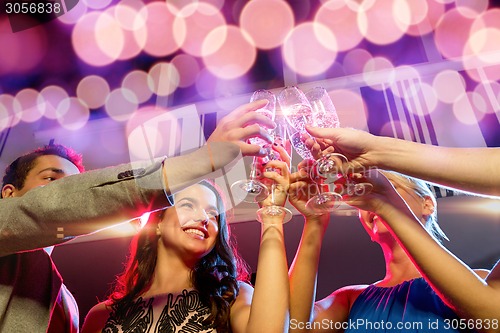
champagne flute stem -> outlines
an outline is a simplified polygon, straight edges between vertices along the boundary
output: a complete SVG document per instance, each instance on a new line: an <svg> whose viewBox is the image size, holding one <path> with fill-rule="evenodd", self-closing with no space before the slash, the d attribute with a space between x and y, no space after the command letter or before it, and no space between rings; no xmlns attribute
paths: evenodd
<svg viewBox="0 0 500 333"><path fill-rule="evenodd" d="M275 196L274 191L276 187L276 185L274 181L273 182L271 186L271 205L275 206Z"/></svg>
<svg viewBox="0 0 500 333"><path fill-rule="evenodd" d="M258 159L255 155L253 158L253 161L251 166L250 179L252 180L256 179L257 170L256 165L258 161Z"/></svg>

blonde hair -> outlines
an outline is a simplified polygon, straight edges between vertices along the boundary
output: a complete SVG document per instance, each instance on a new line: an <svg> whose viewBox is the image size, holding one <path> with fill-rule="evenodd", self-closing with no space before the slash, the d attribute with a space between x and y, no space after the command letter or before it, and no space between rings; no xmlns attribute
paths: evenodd
<svg viewBox="0 0 500 333"><path fill-rule="evenodd" d="M426 219L422 218L421 221L428 233L432 235L436 240L440 242L444 239L449 240L446 235L440 227L437 221L437 200L425 181L392 171L383 171L381 171L391 182L397 186L415 193L421 198L425 198L427 197L431 199L435 208L432 213L428 215Z"/></svg>

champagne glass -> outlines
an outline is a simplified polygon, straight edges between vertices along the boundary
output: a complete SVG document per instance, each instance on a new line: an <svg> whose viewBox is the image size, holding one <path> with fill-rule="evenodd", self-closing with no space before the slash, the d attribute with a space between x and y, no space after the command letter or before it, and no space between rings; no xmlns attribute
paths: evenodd
<svg viewBox="0 0 500 333"><path fill-rule="evenodd" d="M257 212L258 221L262 223L261 216L278 216L284 214L283 223L290 221L293 215L289 209L285 207L276 205L275 200L274 192L277 184L273 181L271 187L271 205L260 208ZM286 119L282 116L278 116L280 117L276 117L276 127L274 131L274 143L283 147L287 152L290 157L291 154L291 146L288 145L288 149L286 144L287 138L287 132ZM279 153L271 148L269 155L268 153L269 160L278 160L283 161L283 160ZM279 171L273 168L269 168L265 171Z"/></svg>
<svg viewBox="0 0 500 333"><path fill-rule="evenodd" d="M239 180L231 185L231 190L234 196L243 201L248 202L260 202L269 196L269 190L265 184L258 180L258 170L257 165L265 163L268 159L267 157L260 157L254 156L251 168L249 179ZM269 118L274 121L276 106L276 99L274 94L270 91L261 89L254 92L251 97L250 102L264 99L268 101L268 104L262 108L255 111ZM264 148L269 152L272 150L267 142L260 138L252 138L248 141L252 144L257 144Z"/></svg>
<svg viewBox="0 0 500 333"><path fill-rule="evenodd" d="M301 136L308 135L305 129L306 124L313 124L313 113L311 105L308 100L306 95L299 89L296 86L287 87L278 95L278 99L282 112L291 128L295 131L291 136L292 145L300 156L305 159L313 159L311 152L306 148ZM317 179L315 176L313 179L316 185L318 194L310 199L305 205L314 211L319 212L332 211L338 206L339 202L342 198L340 194L333 192L322 192ZM322 178L318 181L322 182Z"/></svg>
<svg viewBox="0 0 500 333"><path fill-rule="evenodd" d="M336 180L343 177L345 181L345 187L342 191L349 195L362 195L368 193L374 187L369 183L357 183L352 180L352 176L348 174L341 174L339 166L349 160L343 154L335 153L329 153L316 160L313 171L326 179L328 175L334 175ZM322 87L316 87L304 93L312 106L313 121L313 125L317 127L328 128L336 128L340 127L340 122L334 105L327 91Z"/></svg>

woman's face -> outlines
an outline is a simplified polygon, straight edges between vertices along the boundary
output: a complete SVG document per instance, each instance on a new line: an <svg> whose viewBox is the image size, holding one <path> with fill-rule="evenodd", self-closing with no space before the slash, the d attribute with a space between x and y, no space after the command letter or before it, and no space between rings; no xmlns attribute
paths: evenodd
<svg viewBox="0 0 500 333"><path fill-rule="evenodd" d="M219 228L218 221L217 198L214 192L207 187L199 184L195 184L178 193L174 197L175 204L173 208L167 209L159 226L164 247L173 249L179 253L192 254L199 258L209 253L215 245L218 235Z"/></svg>
<svg viewBox="0 0 500 333"><path fill-rule="evenodd" d="M379 242L384 237L388 237L393 238L389 231L384 224L382 218L372 212L360 210L359 212L359 216L363 226L373 241ZM396 190L419 220L425 215L425 200L414 191L410 189L399 186L396 182L391 181Z"/></svg>

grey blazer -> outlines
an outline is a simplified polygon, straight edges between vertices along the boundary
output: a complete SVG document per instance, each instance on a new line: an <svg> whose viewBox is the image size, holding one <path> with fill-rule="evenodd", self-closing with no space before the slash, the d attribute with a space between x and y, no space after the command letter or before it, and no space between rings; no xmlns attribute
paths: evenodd
<svg viewBox="0 0 500 333"><path fill-rule="evenodd" d="M145 212L171 206L163 187L161 161L149 166L132 169L131 165L127 164L66 177L39 188L31 190L21 197L0 199L0 332L4 333L46 333L51 313L62 286L62 280L50 259L41 248L62 243L77 236L90 233L111 225L138 217Z"/></svg>

